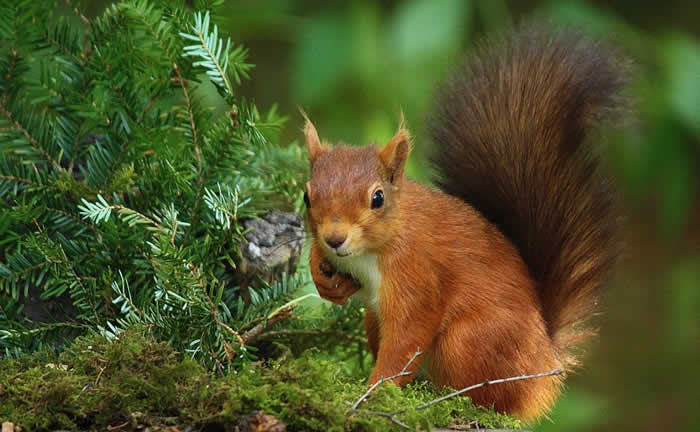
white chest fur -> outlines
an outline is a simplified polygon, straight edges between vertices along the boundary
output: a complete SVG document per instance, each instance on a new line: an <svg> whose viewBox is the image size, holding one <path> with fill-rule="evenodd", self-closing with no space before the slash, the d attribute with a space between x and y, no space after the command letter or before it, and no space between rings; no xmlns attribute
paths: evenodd
<svg viewBox="0 0 700 432"><path fill-rule="evenodd" d="M350 274L363 285L360 290L355 294L360 300L364 302L365 306L378 312L379 302L379 293L382 277L378 264L378 259L376 255L372 254L362 254L364 255L350 256L342 258L334 257L330 257L330 259L337 270L341 272Z"/></svg>

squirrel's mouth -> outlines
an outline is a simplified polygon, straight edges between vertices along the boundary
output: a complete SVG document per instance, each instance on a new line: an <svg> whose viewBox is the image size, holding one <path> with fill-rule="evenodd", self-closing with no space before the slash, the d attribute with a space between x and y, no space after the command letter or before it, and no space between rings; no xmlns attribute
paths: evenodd
<svg viewBox="0 0 700 432"><path fill-rule="evenodd" d="M347 252L337 251L336 249L335 254L338 257L346 257L352 255L352 252L348 251Z"/></svg>

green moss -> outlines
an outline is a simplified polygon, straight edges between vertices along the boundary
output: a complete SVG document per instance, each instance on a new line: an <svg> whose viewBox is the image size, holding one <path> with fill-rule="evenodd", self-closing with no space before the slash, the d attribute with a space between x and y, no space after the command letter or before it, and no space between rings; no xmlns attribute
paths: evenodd
<svg viewBox="0 0 700 432"><path fill-rule="evenodd" d="M68 194L77 200L84 198L91 200L95 200L97 195L96 191L92 190L85 180L79 181L74 178L65 172L61 172L54 181L54 185L58 191L64 194Z"/></svg>
<svg viewBox="0 0 700 432"><path fill-rule="evenodd" d="M363 393L366 387L363 381L344 375L344 366L321 358L321 354L311 349L298 358L265 364L253 362L236 373L223 377L215 377L192 361L184 359L166 344L158 343L142 333L126 332L114 343L99 337L78 338L63 354L39 353L16 360L4 360L0 369L0 419L13 421L29 429L83 429L102 430L109 426L121 425L125 428L136 428L138 421L156 424L163 419L175 424L201 426L217 424L229 429L252 410L262 410L279 418L293 430L341 431L350 430L389 430L396 427L388 419L360 412L348 415L349 404ZM406 412L400 416L401 421L413 426L446 425L454 422L465 423L476 419L483 426L517 428L519 422L472 405L467 398L457 398L436 405L427 410ZM402 390L392 385L383 385L361 406L366 410L390 412L414 406L437 397L436 392L425 383L417 383Z"/></svg>

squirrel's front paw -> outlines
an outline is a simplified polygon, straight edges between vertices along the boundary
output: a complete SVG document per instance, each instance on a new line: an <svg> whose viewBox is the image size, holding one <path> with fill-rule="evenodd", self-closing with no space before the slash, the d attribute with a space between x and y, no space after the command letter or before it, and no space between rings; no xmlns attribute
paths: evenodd
<svg viewBox="0 0 700 432"><path fill-rule="evenodd" d="M343 273L336 272L332 265L325 259L321 261L318 269L312 269L312 277L316 286L320 296L325 299L337 304L342 305L346 303L348 298L358 291L360 287L351 276Z"/></svg>

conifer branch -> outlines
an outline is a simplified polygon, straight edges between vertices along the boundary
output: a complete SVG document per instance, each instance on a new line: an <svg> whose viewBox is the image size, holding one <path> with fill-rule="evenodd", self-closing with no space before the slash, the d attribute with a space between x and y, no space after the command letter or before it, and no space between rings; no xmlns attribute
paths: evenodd
<svg viewBox="0 0 700 432"><path fill-rule="evenodd" d="M197 190L195 198L195 204L192 217L193 219L197 218L199 211L203 188L202 165L202 157L199 145L199 133L196 124L194 112L189 94L184 80L180 72L180 69L176 63L173 63L173 68L177 76L178 81L182 89L183 96L189 116L192 138L197 164Z"/></svg>
<svg viewBox="0 0 700 432"><path fill-rule="evenodd" d="M146 317L144 313L135 303L132 298L130 288L128 282L124 277L121 271L119 271L119 275L122 283L121 286L115 281L112 282L112 288L114 292L121 293L118 299L123 299L130 309L137 312L141 319L145 319ZM117 303L116 299L114 303Z"/></svg>
<svg viewBox="0 0 700 432"><path fill-rule="evenodd" d="M156 40L162 52L167 58L170 64L175 68L178 75L178 81L183 87L183 91L185 91L186 83L182 79L177 68L175 57L170 46L168 46L168 41L166 35L171 26L163 22L161 14L151 8L146 7L141 3L134 4L128 3L123 3L124 7L134 12L138 19L147 30L154 40ZM160 94L154 94L151 98L142 113L138 122L140 123L148 112L151 110ZM157 29L154 25L159 25ZM172 41L169 42L172 46ZM149 18L154 21L153 23Z"/></svg>
<svg viewBox="0 0 700 432"><path fill-rule="evenodd" d="M85 219L90 219L96 224L103 220L107 220L110 216L112 210L118 210L127 217L132 216L129 220L134 221L133 216L161 231L165 230L162 225L140 212L122 205L112 204L107 203L101 195L98 195L98 202L94 203L91 203L84 199L82 199L82 205L77 206Z"/></svg>
<svg viewBox="0 0 700 432"><path fill-rule="evenodd" d="M271 282L258 281L253 274L243 275L238 263L244 239L240 220L266 211L270 194L288 195L287 187L295 191L301 160L297 151L284 151L268 142L258 127L273 128L281 122L272 110L264 121L255 105L234 97L233 90L251 67L245 63L246 49L218 36L218 29L203 12L191 23L188 12L168 3L149 0L129 0L108 6L100 16L88 19L73 0L67 3L83 24L77 32L61 20L47 31L51 10L38 2L22 0L22 13L2 14L0 29L11 48L0 59L0 134L2 141L0 192L12 205L0 217L1 246L0 261L0 356L9 345L13 355L30 352L40 346L54 343L52 331L39 331L26 338L29 323L17 314L30 287L41 294L41 300L63 298L71 302L76 315L58 321L56 329L68 321L80 326L76 335L94 329L109 339L134 326L143 327L203 364L223 372L257 357L249 345L296 325L290 318L300 298L297 293L308 281L308 273L285 275ZM217 88L219 101L231 107L225 114L216 114L192 91L198 71L203 70ZM317 318L317 330L336 334L361 318L335 311ZM32 43L22 45L22 56L12 49L13 31ZM247 298L234 288L241 277L252 277ZM181 54L194 57L193 68L182 64ZM357 339L334 337L334 343L359 343ZM30 64L40 64L38 84ZM278 333L270 337L297 337L301 333ZM192 215L187 221L178 220L178 213ZM173 99L183 107L172 111ZM211 212L202 211L205 202Z"/></svg>
<svg viewBox="0 0 700 432"><path fill-rule="evenodd" d="M201 178L202 164L201 151L199 145L198 132L194 115L194 112L188 91L177 64L173 63L173 68L178 78L186 105L188 111L193 140L193 144L195 151L195 155L197 162L197 169L199 177L199 182L201 186Z"/></svg>
<svg viewBox="0 0 700 432"><path fill-rule="evenodd" d="M94 295L84 285L81 277L77 273L71 261L65 252L63 245L59 244L58 243L57 248L61 255L57 260L50 258L48 259L56 264L61 264L68 268L73 278L73 280L79 287L84 297L88 303L90 312L92 313L95 319L94 323L99 323L100 321L95 303ZM33 221L36 226L39 233L41 234L45 234L45 229L34 217ZM52 243L47 234L45 235L46 241ZM49 254L45 253L45 257L49 257Z"/></svg>
<svg viewBox="0 0 700 432"><path fill-rule="evenodd" d="M229 37L224 45L223 39L218 38L218 27L214 24L213 32L209 33L209 11L203 15L199 12L195 13L195 23L191 27L193 34L179 32L183 38L196 42L198 44L185 46L185 56L193 56L202 58L202 60L193 63L194 66L200 66L204 67L209 78L224 94L228 101L232 101L233 91L231 77L239 85L242 77L248 79L248 72L253 66L245 62L247 55L246 49L239 45L232 50L231 41Z"/></svg>
<svg viewBox="0 0 700 432"><path fill-rule="evenodd" d="M78 223L84 224L89 229L94 233L96 230L94 225L85 221L85 220L81 219L73 214L61 209L49 207L45 207L48 212L52 212L60 215L70 219Z"/></svg>
<svg viewBox="0 0 700 432"><path fill-rule="evenodd" d="M44 35L44 39L52 45L54 46L64 55L71 58L74 61L81 66L85 66L86 63L85 60L81 58L74 53L69 50L63 43L63 42L51 36L51 34L47 31Z"/></svg>
<svg viewBox="0 0 700 432"><path fill-rule="evenodd" d="M84 59L86 59L90 57L92 50L92 45L89 43L90 39L90 35L92 32L92 25L90 21L78 8L73 6L72 0L65 0L66 3L73 12L87 27L85 36L84 36L82 44L83 44L83 53L81 54Z"/></svg>
<svg viewBox="0 0 700 432"><path fill-rule="evenodd" d="M0 114L6 117L14 129L20 132L34 149L38 151L46 161L52 165L56 169L63 172L63 168L58 164L38 141L30 134L28 130L23 127L17 120L15 120L12 114L7 107L4 99L0 106Z"/></svg>
<svg viewBox="0 0 700 432"><path fill-rule="evenodd" d="M200 277L197 268L191 263L186 264L196 279L202 291L205 295L207 299L210 308L211 314L218 326L222 328L227 332L234 336L242 347L246 342L240 334L240 333L235 330L221 320L216 304L212 300L207 290ZM223 291L223 283L221 288Z"/></svg>
<svg viewBox="0 0 700 432"><path fill-rule="evenodd" d="M22 280L24 276L37 270L49 264L49 261L44 261L23 269L19 271L9 272L2 276L0 276L0 286L3 286L5 282L12 281Z"/></svg>
<svg viewBox="0 0 700 432"><path fill-rule="evenodd" d="M200 12L195 12L195 23L191 27L196 37L186 33L179 33L184 38L199 42L199 45L195 45L185 46L185 56L199 56L205 60L197 62L194 65L201 65L208 69L207 74L214 83L223 87L228 95L233 95L233 89L226 72L231 44L230 37L227 41L226 45L223 49L223 41L218 38L218 28L215 24L212 33L209 32L210 15L208 10L203 16Z"/></svg>
<svg viewBox="0 0 700 432"><path fill-rule="evenodd" d="M36 184L32 181L27 179L21 178L14 176L0 175L0 180L5 180L12 181L29 185L33 185Z"/></svg>
<svg viewBox="0 0 700 432"><path fill-rule="evenodd" d="M12 49L10 53L10 60L9 65L4 78L6 83L2 97L0 100L0 105L4 110L7 105L9 100L10 94L8 87L9 87L12 80L16 78L15 74L17 66L18 58L18 54L16 49Z"/></svg>

